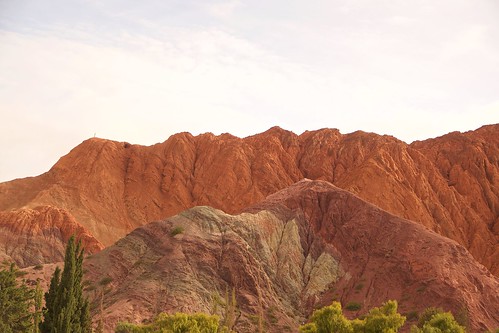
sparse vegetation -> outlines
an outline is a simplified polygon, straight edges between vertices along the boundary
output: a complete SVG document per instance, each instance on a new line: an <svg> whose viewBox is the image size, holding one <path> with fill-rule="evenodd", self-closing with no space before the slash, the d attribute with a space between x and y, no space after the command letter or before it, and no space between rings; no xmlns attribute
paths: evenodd
<svg viewBox="0 0 499 333"><path fill-rule="evenodd" d="M182 234L184 232L184 228L180 226L175 226L177 227L174 227L170 233L171 236L173 237L179 234Z"/></svg>
<svg viewBox="0 0 499 333"><path fill-rule="evenodd" d="M414 321L418 320L419 316L417 311L411 311L405 314L405 315L407 319L407 321Z"/></svg>
<svg viewBox="0 0 499 333"><path fill-rule="evenodd" d="M171 315L163 313L158 315L152 323L143 325L136 325L128 323L122 323L118 324L115 330L116 333L150 333L161 332L182 333L186 332L207 333L215 333L219 332L219 316L202 314L203 313L193 314L178 313Z"/></svg>
<svg viewBox="0 0 499 333"><path fill-rule="evenodd" d="M425 285L423 285L419 287L415 290L419 293L420 293L424 292L427 288L427 286Z"/></svg>
<svg viewBox="0 0 499 333"><path fill-rule="evenodd" d="M357 311L361 309L362 307L362 305L360 303L356 302L349 302L345 307L346 310L351 311Z"/></svg>
<svg viewBox="0 0 499 333"><path fill-rule="evenodd" d="M41 264L39 264L33 267L35 268L33 269L38 270L42 270L44 266Z"/></svg>
<svg viewBox="0 0 499 333"><path fill-rule="evenodd" d="M102 278L99 282L99 285L104 286L105 286L111 283L114 280L110 277L106 277Z"/></svg>

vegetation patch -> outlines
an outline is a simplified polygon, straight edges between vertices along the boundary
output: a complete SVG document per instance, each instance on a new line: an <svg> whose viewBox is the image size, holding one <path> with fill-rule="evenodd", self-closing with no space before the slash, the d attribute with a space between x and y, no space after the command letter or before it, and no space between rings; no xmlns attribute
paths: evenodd
<svg viewBox="0 0 499 333"><path fill-rule="evenodd" d="M346 310L351 311L357 311L361 309L362 307L362 305L360 303L356 302L349 302L345 307Z"/></svg>
<svg viewBox="0 0 499 333"><path fill-rule="evenodd" d="M407 316L406 317L407 321L417 321L419 317L419 315L417 311L411 311L403 315Z"/></svg>
<svg viewBox="0 0 499 333"><path fill-rule="evenodd" d="M103 278L99 281L99 285L104 286L108 285L110 283L113 281L113 278L109 277L105 277Z"/></svg>
<svg viewBox="0 0 499 333"><path fill-rule="evenodd" d="M177 227L174 227L170 233L171 236L173 237L179 234L182 234L184 232L184 228L180 226L175 226Z"/></svg>

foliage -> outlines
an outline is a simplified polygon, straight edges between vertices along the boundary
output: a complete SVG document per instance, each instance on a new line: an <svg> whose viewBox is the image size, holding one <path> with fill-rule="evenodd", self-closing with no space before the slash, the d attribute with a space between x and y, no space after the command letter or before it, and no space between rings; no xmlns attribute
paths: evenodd
<svg viewBox="0 0 499 333"><path fill-rule="evenodd" d="M308 323L299 327L299 332L302 333L317 333L317 327L315 323Z"/></svg>
<svg viewBox="0 0 499 333"><path fill-rule="evenodd" d="M419 328L422 328L426 322L427 322L435 315L439 313L444 313L444 310L441 308L431 307L427 307L420 316L418 322L416 326Z"/></svg>
<svg viewBox="0 0 499 333"><path fill-rule="evenodd" d="M110 283L113 281L113 278L109 277L105 277L103 278L99 281L99 285L104 286L108 285Z"/></svg>
<svg viewBox="0 0 499 333"><path fill-rule="evenodd" d="M356 302L349 302L345 307L346 310L353 311L357 311L361 309L362 307L362 305L360 303Z"/></svg>
<svg viewBox="0 0 499 333"><path fill-rule="evenodd" d="M45 333L91 333L91 321L89 313L88 300L83 296L82 289L82 284L83 272L82 268L83 260L83 250L81 247L81 242L75 243L73 235L69 240L66 249L64 267L63 272L57 267L51 280L49 290L45 295L44 321L40 326L40 332Z"/></svg>
<svg viewBox="0 0 499 333"><path fill-rule="evenodd" d="M333 302L332 305L324 307L314 312L311 318L311 322L315 324L317 333L342 332L352 332L351 324L349 320L343 315L341 305L339 302Z"/></svg>
<svg viewBox="0 0 499 333"><path fill-rule="evenodd" d="M173 237L179 234L182 234L184 232L184 228L180 226L175 226L177 227L174 227L170 233L171 236Z"/></svg>
<svg viewBox="0 0 499 333"><path fill-rule="evenodd" d="M233 288L230 296L227 289L225 295L225 300L223 318L221 322L221 326L219 331L225 333L231 333L240 315L240 311L237 307L235 288Z"/></svg>
<svg viewBox="0 0 499 333"><path fill-rule="evenodd" d="M400 327L402 327L405 322L406 318L398 313L398 305L396 301L390 300L385 303L380 307L376 307L370 310L363 320L364 324L363 323L364 328L361 332L371 333L384 332L382 333L397 332Z"/></svg>
<svg viewBox="0 0 499 333"><path fill-rule="evenodd" d="M116 333L182 333L186 332L193 333L214 333L218 332L219 324L219 317L214 315L208 315L200 313L191 315L183 313L178 313L171 315L161 313L151 324L143 325L136 325L128 323L122 323L118 324L115 330Z"/></svg>
<svg viewBox="0 0 499 333"><path fill-rule="evenodd" d="M28 332L32 331L33 326L30 308L33 302L34 295L34 291L26 286L25 284L18 285L16 279L19 271L12 263L9 268L0 271L0 332L10 333L23 332Z"/></svg>
<svg viewBox="0 0 499 333"><path fill-rule="evenodd" d="M451 312L438 312L431 316L427 321L423 323L422 327L414 326L411 327L411 333L465 333L466 331L464 327L460 325L454 318Z"/></svg>
<svg viewBox="0 0 499 333"><path fill-rule="evenodd" d="M34 303L33 322L34 326L33 329L33 333L37 333L41 332L39 327L41 323L42 317L42 307L43 295L43 291L40 285L40 281L38 279L34 293Z"/></svg>
<svg viewBox="0 0 499 333"><path fill-rule="evenodd" d="M405 317L399 314L397 311L398 306L396 301L388 301L380 307L376 307L372 309L361 319L348 320L343 314L340 302L334 302L330 305L315 311L311 317L311 322L300 327L300 333L328 333L332 332L343 333L354 333L358 332L369 333L386 333L397 332L399 328L405 323Z"/></svg>

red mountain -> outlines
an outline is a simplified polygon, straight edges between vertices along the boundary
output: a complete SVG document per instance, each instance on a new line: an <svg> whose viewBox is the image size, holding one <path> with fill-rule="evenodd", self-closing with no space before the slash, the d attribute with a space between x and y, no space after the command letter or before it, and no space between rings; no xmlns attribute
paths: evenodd
<svg viewBox="0 0 499 333"><path fill-rule="evenodd" d="M420 313L428 306L442 307L469 321L469 329L474 332L493 329L499 326L499 280L473 258L463 246L416 223L394 216L327 182L303 180L269 197L259 204L237 215L230 215L209 207L195 207L163 221L151 223L137 229L113 245L86 260L87 288L91 294L94 305L100 304L103 289L104 320L110 332L118 321L140 322L161 311L207 312L221 313L214 308L217 299L223 299L227 290L235 289L238 308L242 311L236 326L236 332L257 332L258 316L266 322L268 332L293 332L314 309L329 304L335 299L340 300L344 306L355 301L362 307L357 311L345 311L349 317L357 316L389 299L398 299L401 313ZM414 321L409 320L406 331Z"/></svg>
<svg viewBox="0 0 499 333"><path fill-rule="evenodd" d="M22 179L0 184L0 210L8 212L26 208L33 209L39 206L52 206L64 211L103 244L109 245L135 228L151 221L171 216L193 206L208 205L233 214L304 178L326 180L398 216L418 222L445 236L455 240L466 248L495 275L499 273L498 221L499 193L498 187L499 125L495 124L465 133L451 133L439 138L407 144L392 137L360 132L342 135L335 129L318 130L297 135L279 128L273 128L264 133L242 139L226 134L220 135L204 134L195 137L187 133L176 134L163 143L147 147L99 139L88 139L59 160L50 171L37 177Z"/></svg>

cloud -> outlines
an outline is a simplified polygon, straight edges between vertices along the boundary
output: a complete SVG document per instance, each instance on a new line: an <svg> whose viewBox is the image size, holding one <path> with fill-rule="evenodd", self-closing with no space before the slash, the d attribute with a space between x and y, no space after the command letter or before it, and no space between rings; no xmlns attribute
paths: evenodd
<svg viewBox="0 0 499 333"><path fill-rule="evenodd" d="M341 10L342 1L316 7L297 3L249 4L236 1L220 1L200 4L194 1L131 3L80 3L85 9L85 17L75 16L77 11L55 10L48 20L26 29L0 29L0 111L1 122L7 129L0 131L0 149L8 156L16 156L17 161L0 167L0 181L47 170L56 159L80 142L96 133L100 137L142 144L151 144L165 140L169 135L180 131L230 133L240 136L255 134L276 125L298 132L333 126L344 132L361 130L394 135L408 142L443 134L447 131L472 129L488 122L499 122L496 105L498 80L498 48L494 42L498 25L485 20L480 22L462 21L464 9L458 6L452 7L459 15L440 16L435 4L427 6L393 5L389 1L378 7L361 0L352 2ZM39 157L36 163L29 162L29 155L20 163L21 151ZM20 164L31 167L31 172L16 168ZM33 17L23 21L38 22Z"/></svg>
<svg viewBox="0 0 499 333"><path fill-rule="evenodd" d="M211 15L218 18L226 18L231 16L237 8L241 6L241 2L238 0L230 0L228 1L219 2L208 4L207 4L205 8L206 8L207 12Z"/></svg>

